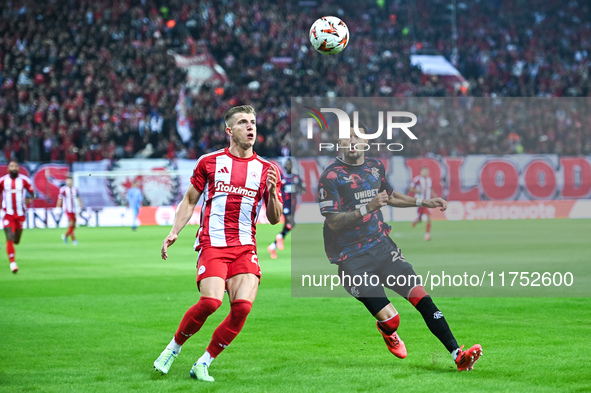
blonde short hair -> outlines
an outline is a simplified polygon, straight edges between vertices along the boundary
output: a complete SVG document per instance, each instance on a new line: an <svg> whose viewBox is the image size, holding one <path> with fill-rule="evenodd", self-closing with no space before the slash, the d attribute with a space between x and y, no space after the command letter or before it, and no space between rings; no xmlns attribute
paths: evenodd
<svg viewBox="0 0 591 393"><path fill-rule="evenodd" d="M227 127L229 122L229 121L235 113L243 113L256 115L254 108L250 105L243 105L241 106L236 106L229 109L226 113L224 117L225 122Z"/></svg>

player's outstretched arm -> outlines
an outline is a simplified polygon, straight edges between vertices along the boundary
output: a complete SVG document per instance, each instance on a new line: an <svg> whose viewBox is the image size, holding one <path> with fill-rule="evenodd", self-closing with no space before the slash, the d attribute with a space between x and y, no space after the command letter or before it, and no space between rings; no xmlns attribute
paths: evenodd
<svg viewBox="0 0 591 393"><path fill-rule="evenodd" d="M434 198L433 198L426 200L424 200L422 205L429 208L433 208L440 207L441 209L439 210L444 211L447 209L447 201L442 198L438 197Z"/></svg>
<svg viewBox="0 0 591 393"><path fill-rule="evenodd" d="M425 200L421 200L423 202L417 205L417 198L413 197L393 191L388 200L388 205L395 207L412 207L421 206L430 208L441 207L441 211L445 211L447 208L447 201L439 197Z"/></svg>
<svg viewBox="0 0 591 393"><path fill-rule="evenodd" d="M269 193L269 198L267 202L266 211L267 219L272 225L277 224L280 220L282 214L283 206L278 197L277 193L277 189L278 175L276 171L274 166L271 166L268 172L266 182L266 186Z"/></svg>
<svg viewBox="0 0 591 393"><path fill-rule="evenodd" d="M417 198L406 195L396 191L393 191L388 200L388 205L395 207L416 207Z"/></svg>
<svg viewBox="0 0 591 393"><path fill-rule="evenodd" d="M183 199L177 208L172 228L168 236L164 239L161 251L161 255L162 259L166 260L168 256L167 253L167 248L175 242L180 232L189 221L192 216L196 205L199 200L201 193L195 189L191 183Z"/></svg>

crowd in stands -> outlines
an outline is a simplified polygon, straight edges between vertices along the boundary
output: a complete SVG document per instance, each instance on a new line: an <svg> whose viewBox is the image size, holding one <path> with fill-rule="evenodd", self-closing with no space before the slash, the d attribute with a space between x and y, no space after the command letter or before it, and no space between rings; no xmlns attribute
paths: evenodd
<svg viewBox="0 0 591 393"><path fill-rule="evenodd" d="M0 143L3 159L70 162L137 157L194 158L228 144L221 120L229 106L250 103L257 109L259 139L255 150L263 156L302 155L290 148L306 148L299 133L291 133L291 97L302 97L586 97L590 96L591 5L584 1L537 0L519 1L500 0L456 1L457 40L452 30L450 1L438 0L364 2L360 10L358 1L167 0L54 0L50 1L12 0L0 9ZM402 153L410 155L500 154L523 153L591 154L591 113L584 98L581 104L562 109L548 104L546 113L526 103L532 114L511 119L505 118L489 126L473 107L462 115L452 109L435 120L422 136L420 145L413 145ZM184 143L177 132L177 101L187 74L175 65L171 52L190 54L198 53L198 43L205 46L224 70L230 82L223 86L204 84L196 91L187 90L187 114L192 138ZM347 50L336 56L323 56L313 51L308 40L309 27L318 16L335 15L345 20L352 34ZM434 76L426 78L418 68L410 65L409 55L413 53L439 53L452 61L468 82L467 89L453 88ZM474 114L467 128L457 119ZM516 109L524 104L507 104Z"/></svg>

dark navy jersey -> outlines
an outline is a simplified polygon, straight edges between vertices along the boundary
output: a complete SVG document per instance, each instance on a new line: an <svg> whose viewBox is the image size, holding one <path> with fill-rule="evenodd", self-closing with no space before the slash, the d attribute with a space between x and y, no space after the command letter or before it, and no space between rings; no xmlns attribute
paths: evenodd
<svg viewBox="0 0 591 393"><path fill-rule="evenodd" d="M295 201L297 193L301 192L303 185L301 180L298 175L294 174L284 174L282 177L282 190L284 205L291 205L292 201L292 197Z"/></svg>
<svg viewBox="0 0 591 393"><path fill-rule="evenodd" d="M386 190L389 196L394 190L386 179L385 167L381 161L373 158L366 158L363 164L355 165L348 164L337 158L321 175L318 187L318 197L320 210L322 215L334 214L353 211L370 202L378 192ZM331 263L341 263L354 256L362 254L368 250L386 239L390 233L391 227L383 221L383 216L380 210L367 215L355 226L334 231L330 230L325 220L324 232L325 251Z"/></svg>

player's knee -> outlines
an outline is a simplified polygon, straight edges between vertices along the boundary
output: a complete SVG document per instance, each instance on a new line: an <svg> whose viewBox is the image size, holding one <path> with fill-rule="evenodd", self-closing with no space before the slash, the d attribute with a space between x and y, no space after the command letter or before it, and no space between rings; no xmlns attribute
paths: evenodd
<svg viewBox="0 0 591 393"><path fill-rule="evenodd" d="M418 285L420 286L416 286L410 290L407 300L415 307L417 307L417 304L424 298L429 297L425 289L422 285Z"/></svg>
<svg viewBox="0 0 591 393"><path fill-rule="evenodd" d="M244 299L239 299L231 303L231 310L230 314L232 319L239 321L242 321L246 319L252 308L252 302Z"/></svg>
<svg viewBox="0 0 591 393"><path fill-rule="evenodd" d="M218 299L211 297L206 297L202 296L197 304L203 313L209 315L213 313L221 306L222 302Z"/></svg>
<svg viewBox="0 0 591 393"><path fill-rule="evenodd" d="M383 296L379 297L373 297L362 297L356 298L362 302L368 311L374 316L375 316L385 307L390 304L390 302L387 297Z"/></svg>

